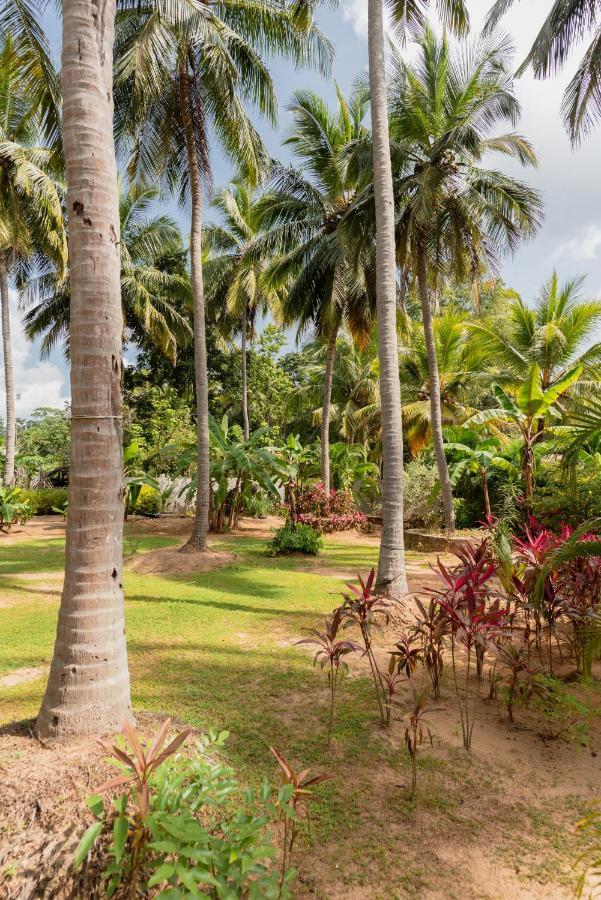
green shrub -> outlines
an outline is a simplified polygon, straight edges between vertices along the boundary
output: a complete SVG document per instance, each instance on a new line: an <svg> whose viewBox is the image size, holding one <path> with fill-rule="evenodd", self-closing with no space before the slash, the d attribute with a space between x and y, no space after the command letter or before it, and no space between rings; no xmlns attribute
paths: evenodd
<svg viewBox="0 0 601 900"><path fill-rule="evenodd" d="M24 492L20 488L16 487L0 486L0 531L4 532L8 532L13 524L24 524L32 515L31 508L23 496Z"/></svg>
<svg viewBox="0 0 601 900"><path fill-rule="evenodd" d="M309 555L317 555L323 545L323 540L320 534L311 526L304 524L293 525L289 520L284 526L273 532L274 536L268 545L268 553L273 556L290 553L301 553Z"/></svg>
<svg viewBox="0 0 601 900"><path fill-rule="evenodd" d="M532 508L533 515L543 524L551 528L556 528L564 522L577 527L585 521L601 516L601 472L579 468L571 480L559 464L544 464L538 473Z"/></svg>
<svg viewBox="0 0 601 900"><path fill-rule="evenodd" d="M187 729L163 749L165 733L157 751L147 749L139 739L131 757L124 746L112 748L126 785L125 792L114 796L108 803L98 794L88 798L87 804L96 819L82 837L75 859L76 868L91 854L97 841L101 844L99 857L105 861L106 896L158 896L166 898L200 897L284 900L290 897L288 885L295 875L292 870L282 872L273 862L278 854L270 839L269 829L277 819L278 809L269 784L265 782L259 792L242 790L231 770L216 758L228 732L199 737L195 754L174 754L188 734ZM291 784L285 798L291 795Z"/></svg>
<svg viewBox="0 0 601 900"><path fill-rule="evenodd" d="M68 493L66 488L48 488L46 489L23 489L21 492L22 499L27 502L31 509L31 515L35 516L40 515L49 515L53 514L56 508L61 509L66 505L67 501Z"/></svg>
<svg viewBox="0 0 601 900"><path fill-rule="evenodd" d="M162 510L162 500L160 492L154 488L148 485L142 485L136 502L134 511L137 513L144 513L152 515L158 515Z"/></svg>
<svg viewBox="0 0 601 900"><path fill-rule="evenodd" d="M405 526L411 528L428 527L435 528L442 527L442 502L439 496L433 500L433 492L438 480L436 467L418 458L409 462L405 468L404 491L404 516Z"/></svg>

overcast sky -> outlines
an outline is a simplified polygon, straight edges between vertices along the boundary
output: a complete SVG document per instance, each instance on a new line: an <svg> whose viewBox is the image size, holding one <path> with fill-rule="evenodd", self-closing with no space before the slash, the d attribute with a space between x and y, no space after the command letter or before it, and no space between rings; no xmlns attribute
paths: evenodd
<svg viewBox="0 0 601 900"><path fill-rule="evenodd" d="M601 126L577 151L572 151L560 118L561 95L581 56L578 47L568 67L559 76L547 81L537 81L529 74L516 81L515 89L522 106L522 118L518 128L535 146L539 159L539 169L519 173L542 192L545 206L545 221L537 237L504 262L502 273L507 284L519 291L527 301L534 299L537 289L555 267L562 278L586 274L585 288L590 296L601 296ZM61 406L69 396L68 375L59 353L46 363L40 363L36 348L27 344L20 328L16 300L13 296L13 332L15 351L15 381L18 394L17 413L22 417L41 405ZM335 45L336 55L333 75L346 93L355 78L367 65L367 0L342 0L339 9L322 11L320 18L321 27ZM285 106L293 90L305 86L320 90L329 100L334 98L332 85L313 73L294 70L288 63L276 62L272 67L281 105L280 133L263 128L262 132L272 156L287 158L279 143L281 130L286 128L288 120ZM547 3L522 0L506 18L503 27L511 35L516 46L516 66L524 57L541 23ZM477 32L492 0L468 0L473 30ZM60 42L60 29L53 4L46 16L47 32L57 55ZM217 153L213 153L213 167L216 186L225 183L232 173ZM517 174L519 168L498 159L494 165ZM186 217L169 204L171 210L179 215L183 232L187 231ZM0 381L0 410L5 406Z"/></svg>

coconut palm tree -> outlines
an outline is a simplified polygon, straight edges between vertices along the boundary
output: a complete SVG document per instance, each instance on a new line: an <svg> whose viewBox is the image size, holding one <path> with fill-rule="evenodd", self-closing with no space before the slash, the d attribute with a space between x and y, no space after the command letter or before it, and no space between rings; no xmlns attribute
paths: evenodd
<svg viewBox="0 0 601 900"><path fill-rule="evenodd" d="M443 426L458 425L476 411L475 398L490 381L490 375L486 370L487 352L470 338L467 315L450 306L441 316L433 318L432 324L436 353L440 399L441 419ZM430 361L423 327L415 326L410 337L400 350L401 364L400 375L404 399L403 412L403 422L409 447L415 455L432 438Z"/></svg>
<svg viewBox="0 0 601 900"><path fill-rule="evenodd" d="M212 201L212 206L221 213L223 224L209 224L204 230L205 247L210 253L204 265L204 274L207 287L207 303L213 319L224 336L228 337L239 332L241 341L242 401L243 432L246 442L250 436L247 367L247 344L255 338L257 317L271 312L275 317L279 315L282 297L280 292L271 286L265 276L265 258L253 252L255 241L259 232L260 204L253 185L244 178L238 178L229 187L218 192Z"/></svg>
<svg viewBox="0 0 601 900"><path fill-rule="evenodd" d="M549 387L543 388L541 368L534 362L529 368L524 378L514 384L512 394L508 394L498 383L491 384L491 391L499 406L477 412L464 423L467 428L504 422L511 423L519 432L523 442L522 459L525 504L530 505L534 494L535 480L535 459L534 448L542 439L548 422L560 423L566 413L558 402L578 381L582 374L582 365L578 364L569 369Z"/></svg>
<svg viewBox="0 0 601 900"><path fill-rule="evenodd" d="M390 149L386 76L384 22L384 8L388 10L399 25L412 27L423 25L425 13L429 5L428 0L368 0L368 53L373 143L374 194L376 223L376 282L378 337L382 406L382 425L384 464L382 494L383 527L377 578L377 586L399 597L407 591L403 526L403 471L401 402L396 331L396 274L394 212L395 206ZM466 31L468 20L464 0L438 0L436 6L443 19L456 32Z"/></svg>
<svg viewBox="0 0 601 900"><path fill-rule="evenodd" d="M571 279L561 284L554 271L541 288L532 309L519 297L512 298L508 307L508 319L503 324L503 328L490 328L485 322L474 322L469 326L499 381L510 386L514 381L525 378L531 365L537 363L541 372L541 383L544 391L550 387L569 370L578 365L582 366L582 374L575 388L580 394L598 388L601 342L593 340L601 320L601 300L584 298L582 292L583 278Z"/></svg>
<svg viewBox="0 0 601 900"><path fill-rule="evenodd" d="M537 78L544 79L562 68L574 46L592 34L592 39L588 46L575 74L565 90L562 103L563 118L572 142L576 144L591 131L601 115L601 0L548 0L549 12L526 58L518 71L520 75L531 66ZM493 29L513 4L514 0L496 0L489 13L486 24L487 29Z"/></svg>
<svg viewBox="0 0 601 900"><path fill-rule="evenodd" d="M41 13L49 0L0 0L0 36L10 35L18 49L19 71L19 89L39 115L40 131L44 146L52 150L52 159L55 164L62 163L62 137L60 81L52 60L49 44L41 23Z"/></svg>
<svg viewBox="0 0 601 900"><path fill-rule="evenodd" d="M188 317L182 311L190 302L190 288L188 278L176 272L167 271L162 260L172 252L183 252L180 232L174 220L165 215L148 215L148 210L160 197L159 190L137 183L124 186L119 182L121 281L121 291L125 339L131 338L138 346L150 345L161 352L175 365L178 347L187 344L192 336ZM41 338L41 354L46 357L58 343L64 342L67 355L69 342L70 278L68 270L61 276L52 270L26 283L22 296L22 305L27 311L24 320L26 334L32 340Z"/></svg>
<svg viewBox="0 0 601 900"><path fill-rule="evenodd" d="M518 242L533 234L541 217L541 197L525 184L498 171L481 167L483 155L492 150L529 165L536 165L535 153L527 140L514 132L493 134L496 125L507 121L514 126L520 113L507 65L512 49L507 37L478 41L453 58L446 35L439 39L428 27L419 42L419 55L416 64L406 64L397 53L393 58L389 91L391 135L406 163L395 179L400 213L397 226L398 262L402 268L412 267L417 280L430 375L431 430L441 489L446 529L455 528L452 489L443 445L440 383L429 289L441 272L461 283L469 274L476 280L485 266L494 267L501 252L514 249Z"/></svg>
<svg viewBox="0 0 601 900"><path fill-rule="evenodd" d="M208 392L204 288L202 266L202 182L210 177L208 127L231 159L255 181L268 163L263 145L243 106L246 101L273 124L277 106L274 86L260 53L277 53L293 57L297 63L316 63L327 71L332 50L314 26L307 4L284 5L276 0L231 0L227 4L199 3L194 0L119 0L120 13L116 60L116 135L130 151L130 174L162 179L171 190L176 191L182 203L189 201L191 218L190 253L194 326L194 347L198 440L198 484L194 529L184 550L203 551L206 547L210 490Z"/></svg>
<svg viewBox="0 0 601 900"><path fill-rule="evenodd" d="M120 277L118 180L113 138L113 41L116 0L104 0L102 16L91 14L90 0L63 0L62 65L64 150L67 175L71 293L70 326L71 366L71 454L65 576L51 670L35 730L43 738L114 732L132 715L126 647L122 579L123 500L122 495L123 449L121 402L122 354L122 315Z"/></svg>
<svg viewBox="0 0 601 900"><path fill-rule="evenodd" d="M334 111L313 91L296 91L289 107L294 123L285 143L291 146L300 162L300 168L275 166L271 174L269 188L259 205L261 222L265 235L257 244L258 253L267 251L275 258L268 270L268 280L276 287L288 287L283 302L283 316L287 323L297 322L299 336L310 327L325 350L321 422L321 476L326 492L330 490L329 438L331 417L331 394L338 333L344 323L356 339L364 345L368 342L372 315L372 302L361 263L345 236L344 217L367 182L366 173L344 161L344 153L353 142L364 139L368 134L364 121L367 110L367 93L359 87L347 101L338 89L338 108Z"/></svg>
<svg viewBox="0 0 601 900"><path fill-rule="evenodd" d="M14 478L15 439L15 398L9 306L9 276L25 265L26 270L45 254L63 271L66 262L67 251L59 191L48 170L52 160L52 153L48 148L40 146L41 118L38 99L30 95L28 81L21 76L27 64L20 48L9 33L0 47L0 290L6 402L6 440L3 479L4 485L12 485Z"/></svg>

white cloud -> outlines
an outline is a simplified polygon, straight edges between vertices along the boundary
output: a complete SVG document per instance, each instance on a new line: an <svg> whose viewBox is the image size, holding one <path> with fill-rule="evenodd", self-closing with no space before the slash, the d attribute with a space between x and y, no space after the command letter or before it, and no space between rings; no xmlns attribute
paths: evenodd
<svg viewBox="0 0 601 900"><path fill-rule="evenodd" d="M69 391L66 374L58 365L49 361L40 361L37 348L28 341L21 326L21 314L18 309L17 292L10 291L11 330L17 417L26 417L37 407L55 407L62 408L69 397ZM0 419L4 420L6 399L3 362L0 368Z"/></svg>
<svg viewBox="0 0 601 900"><path fill-rule="evenodd" d="M367 38L368 14L367 8L368 6L368 0L343 0L342 7L342 13L344 21L349 22L357 34L363 38Z"/></svg>
<svg viewBox="0 0 601 900"><path fill-rule="evenodd" d="M581 230L579 234L573 238L559 245L553 254L555 258L563 258L575 261L589 261L598 259L601 246L601 227L595 224L590 224Z"/></svg>

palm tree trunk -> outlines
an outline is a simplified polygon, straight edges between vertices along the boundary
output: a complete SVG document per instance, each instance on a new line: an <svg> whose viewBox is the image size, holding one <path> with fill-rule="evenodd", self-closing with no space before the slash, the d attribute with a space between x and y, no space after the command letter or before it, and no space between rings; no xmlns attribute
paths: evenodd
<svg viewBox="0 0 601 900"><path fill-rule="evenodd" d="M492 513L488 483L488 475L485 469L482 473L482 487L485 506L485 511L487 516L490 517Z"/></svg>
<svg viewBox="0 0 601 900"><path fill-rule="evenodd" d="M405 562L403 512L403 443L398 351L396 325L396 309L394 203L389 138L384 48L383 0L368 0L368 49L371 104L376 226L376 281L383 459L382 500L382 517L383 521L377 579L377 587L395 598L407 594Z"/></svg>
<svg viewBox="0 0 601 900"><path fill-rule="evenodd" d="M329 495L331 486L330 481L330 444L329 440L332 386L338 328L336 325L328 338L324 384L324 389L322 407L321 438L321 478L327 498Z"/></svg>
<svg viewBox="0 0 601 900"><path fill-rule="evenodd" d="M419 246L417 261L417 273L425 341L427 353L430 387L431 429L443 504L445 528L451 533L455 528L455 521L452 490L444 448L441 407L440 384L433 323L428 291L425 249Z"/></svg>
<svg viewBox="0 0 601 900"><path fill-rule="evenodd" d="M3 484L8 487L14 483L14 478L16 438L15 397L10 320L7 253L2 253L0 257L0 290L2 333L6 402L6 419L5 452L3 475Z"/></svg>
<svg viewBox="0 0 601 900"><path fill-rule="evenodd" d="M190 539L182 549L189 552L206 551L209 519L210 468L209 445L209 411L204 290L202 264L202 195L201 178L191 111L188 70L185 56L182 56L179 69L180 108L185 134L191 201L191 219L190 252L194 331L194 350L197 426L197 483L195 521Z"/></svg>
<svg viewBox="0 0 601 900"><path fill-rule="evenodd" d="M250 435L250 428L248 406L248 391L247 368L247 329L248 325L247 308L245 303L242 319L241 350L242 364L242 403L244 440L248 442Z"/></svg>
<svg viewBox="0 0 601 900"><path fill-rule="evenodd" d="M132 716L126 647L122 582L123 468L121 389L122 367L122 314L120 285L119 210L113 127L112 72L115 0L105 0L102 16L95 0L63 0L62 66L64 149L67 174L67 208L69 213L71 392L71 454L64 585L50 675L36 726L38 736L64 739L76 735L114 731Z"/></svg>

